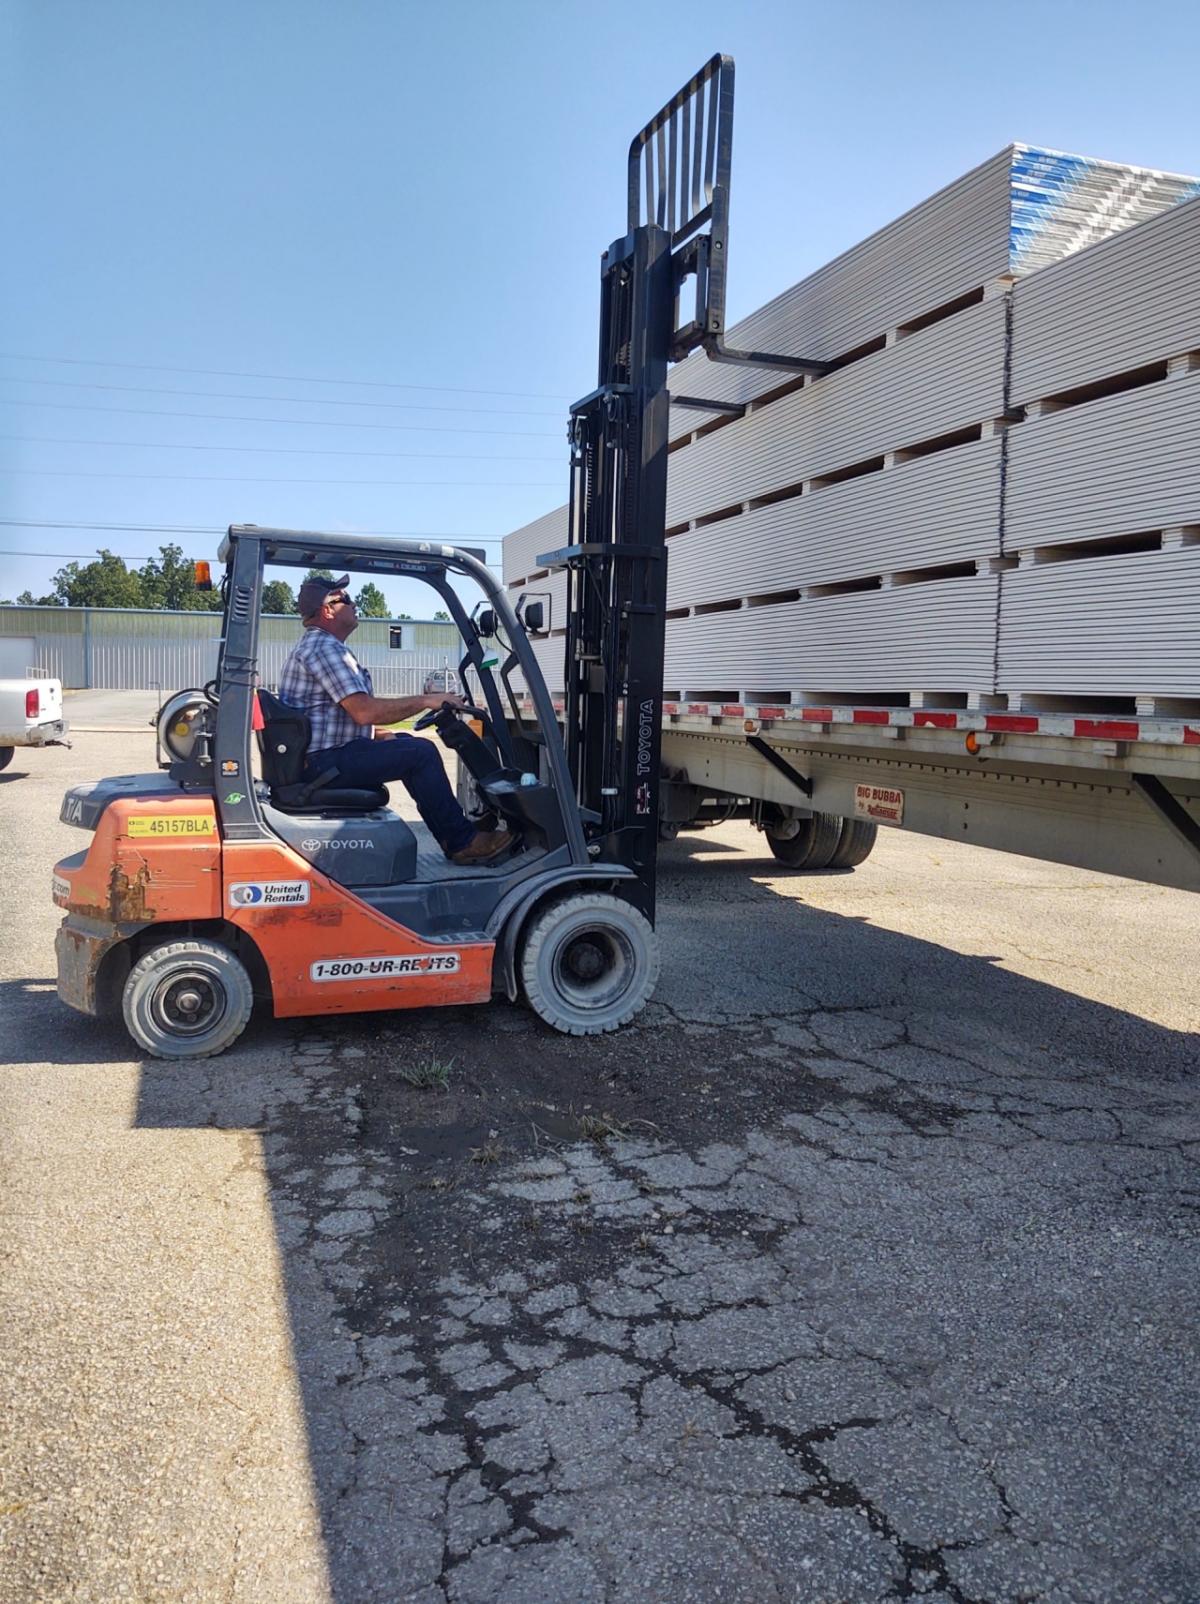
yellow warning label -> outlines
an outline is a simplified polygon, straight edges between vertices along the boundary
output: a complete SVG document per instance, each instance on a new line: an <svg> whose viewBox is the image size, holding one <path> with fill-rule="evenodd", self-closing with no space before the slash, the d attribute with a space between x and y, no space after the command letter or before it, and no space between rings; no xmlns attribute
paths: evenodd
<svg viewBox="0 0 1200 1604"><path fill-rule="evenodd" d="M210 837L216 834L215 818L209 814L165 814L161 815L134 815L128 821L126 833L130 837Z"/></svg>

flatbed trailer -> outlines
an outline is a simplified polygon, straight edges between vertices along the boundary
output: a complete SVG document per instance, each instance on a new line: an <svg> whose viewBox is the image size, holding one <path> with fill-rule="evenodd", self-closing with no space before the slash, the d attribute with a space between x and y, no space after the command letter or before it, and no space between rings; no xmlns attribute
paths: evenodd
<svg viewBox="0 0 1200 1604"><path fill-rule="evenodd" d="M878 827L897 828L1188 890L1200 891L1200 719L1109 717L1092 713L997 713L954 709L665 701L662 712L662 782L659 807L661 837L741 817L761 828L774 855L800 869L852 867L870 854Z"/></svg>

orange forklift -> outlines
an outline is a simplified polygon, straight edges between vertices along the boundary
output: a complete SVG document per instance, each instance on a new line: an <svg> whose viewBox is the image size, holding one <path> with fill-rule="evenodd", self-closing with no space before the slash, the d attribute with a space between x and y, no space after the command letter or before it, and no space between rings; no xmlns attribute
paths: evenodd
<svg viewBox="0 0 1200 1604"><path fill-rule="evenodd" d="M221 544L223 623L216 677L201 689L178 692L159 712L160 770L77 785L65 795L60 818L90 833L88 848L55 865L53 898L67 912L56 938L59 998L89 1015L122 1012L130 1034L145 1052L163 1058L206 1057L228 1048L244 1030L257 996L280 1017L484 1002L502 990L561 1032L582 1035L614 1030L633 1018L653 991L660 967L654 924L666 583L667 367L701 346L713 360L821 373L819 362L729 349L723 339L734 63L716 55L631 143L628 230L602 257L599 386L570 409L570 545L537 561L568 572L564 714L561 729L529 639L549 626L538 601L516 610L477 552L422 542L235 525ZM333 769L304 782L308 719L259 685L258 633L265 565L306 569L315 565L424 581L450 612L464 640L460 676L478 692L466 712L448 704L422 717L469 773L478 817L501 820L517 841L499 867L450 864L423 824L410 824L389 809L387 791L345 788ZM675 405L737 415L742 404L676 397ZM469 614L451 579L474 581L483 595ZM680 310L686 284L694 280L694 311L684 320ZM520 674L533 712L521 712L513 675Z"/></svg>

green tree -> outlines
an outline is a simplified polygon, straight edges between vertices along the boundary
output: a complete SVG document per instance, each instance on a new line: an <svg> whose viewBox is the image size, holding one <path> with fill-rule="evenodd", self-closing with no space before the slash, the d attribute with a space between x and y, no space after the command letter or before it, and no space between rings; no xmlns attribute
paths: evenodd
<svg viewBox="0 0 1200 1604"><path fill-rule="evenodd" d="M297 610L297 599L291 587L284 581L276 579L266 582L263 588L262 599L262 612L272 614L295 614Z"/></svg>
<svg viewBox="0 0 1200 1604"><path fill-rule="evenodd" d="M434 612L433 617L433 621L439 621L452 622L451 615L446 610L439 610Z"/></svg>
<svg viewBox="0 0 1200 1604"><path fill-rule="evenodd" d="M310 568L305 575L306 580L317 578L320 579L332 580L334 577L330 568Z"/></svg>
<svg viewBox="0 0 1200 1604"><path fill-rule="evenodd" d="M101 549L95 561L82 566L77 562L68 563L53 576L55 595L62 605L125 608L144 606L144 600L140 577L136 572L130 572L122 559L107 549Z"/></svg>
<svg viewBox="0 0 1200 1604"><path fill-rule="evenodd" d="M58 595L53 594L36 597L27 589L18 595L16 605L23 606L41 606L62 605ZM7 601L3 601L0 605L14 605Z"/></svg>
<svg viewBox="0 0 1200 1604"><path fill-rule="evenodd" d="M372 582L365 582L355 598L356 609L361 617L376 618L387 618L391 616L386 599L381 589Z"/></svg>

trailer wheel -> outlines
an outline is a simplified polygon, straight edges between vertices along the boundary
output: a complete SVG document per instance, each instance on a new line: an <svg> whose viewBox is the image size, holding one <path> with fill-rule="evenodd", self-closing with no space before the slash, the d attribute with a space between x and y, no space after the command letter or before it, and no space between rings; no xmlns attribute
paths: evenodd
<svg viewBox="0 0 1200 1604"><path fill-rule="evenodd" d="M9 764L14 756L15 748L11 746L0 746L0 770L5 769Z"/></svg>
<svg viewBox="0 0 1200 1604"><path fill-rule="evenodd" d="M200 940L166 942L146 952L131 969L123 990L122 1007L126 1026L137 1043L152 1056L171 1059L209 1057L224 1051L240 1036L250 1016L253 1003L252 983L245 967L231 951L215 942Z"/></svg>
<svg viewBox="0 0 1200 1604"><path fill-rule="evenodd" d="M876 843L878 827L874 822L864 819L843 819L842 824L842 834L830 862L830 868L851 868L860 865L870 854Z"/></svg>
<svg viewBox="0 0 1200 1604"><path fill-rule="evenodd" d="M802 819L782 821L780 828L791 830L790 834L776 834L772 825L768 824L764 830L770 850L776 859L790 867L812 871L828 868L840 842L843 822L839 816L819 812Z"/></svg>
<svg viewBox="0 0 1200 1604"><path fill-rule="evenodd" d="M621 899L604 893L578 893L553 902L535 915L522 936L518 973L529 1008L555 1030L577 1037L616 1031L636 1015L653 992L659 975L660 957L655 931L642 914Z"/></svg>

